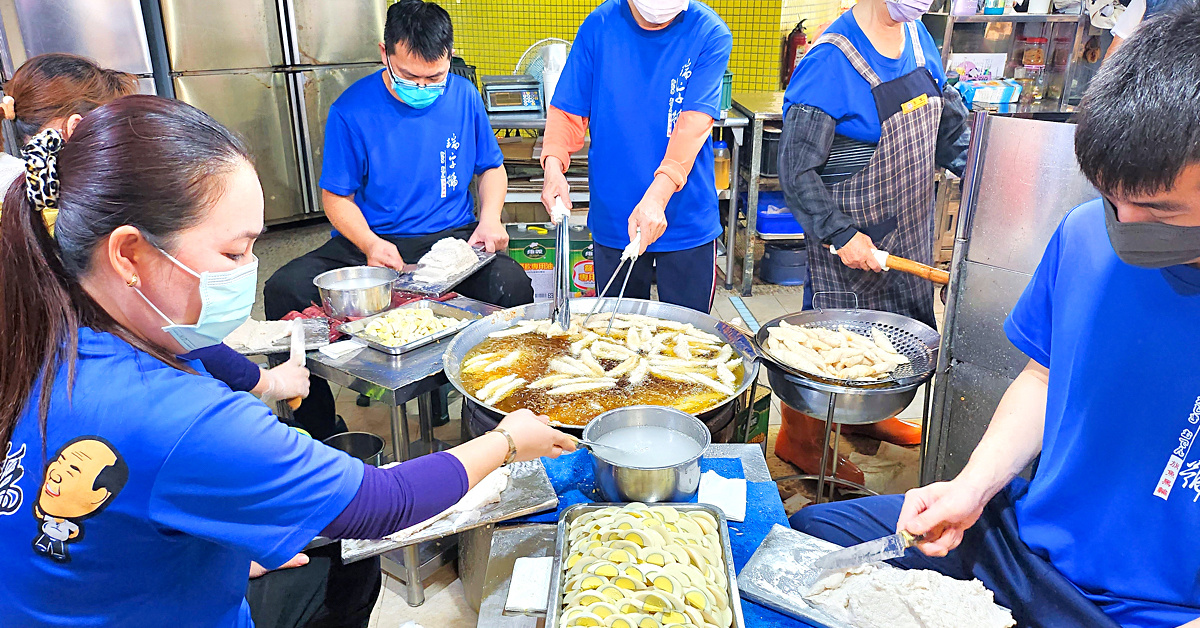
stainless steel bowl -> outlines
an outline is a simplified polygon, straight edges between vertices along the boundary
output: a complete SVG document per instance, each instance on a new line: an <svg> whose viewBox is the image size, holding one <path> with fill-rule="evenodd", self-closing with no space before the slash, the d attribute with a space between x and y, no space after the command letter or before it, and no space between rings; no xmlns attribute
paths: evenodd
<svg viewBox="0 0 1200 628"><path fill-rule="evenodd" d="M697 493L701 475L699 460L710 443L710 432L702 421L677 409L659 406L639 405L615 409L601 414L589 423L583 433L584 440L595 442L604 435L621 428L639 426L653 426L667 428L694 440L700 447L700 452L687 461L671 466L624 466L616 464L605 458L602 447L591 452L596 481L602 495L606 500L623 502L636 501L649 503L687 501Z"/></svg>
<svg viewBox="0 0 1200 628"><path fill-rule="evenodd" d="M790 407L804 414L823 420L827 417L831 395L836 395L833 419L834 423L849 424L865 424L878 422L895 416L909 406L923 382L912 383L905 386L875 389L838 386L796 376L785 372L774 364L767 362L768 377L773 393Z"/></svg>
<svg viewBox="0 0 1200 628"><path fill-rule="evenodd" d="M358 266L338 269L319 274L313 281L321 297L323 310L332 318L363 317L370 316L384 311L392 304L393 284L399 275L395 270L382 267Z"/></svg>

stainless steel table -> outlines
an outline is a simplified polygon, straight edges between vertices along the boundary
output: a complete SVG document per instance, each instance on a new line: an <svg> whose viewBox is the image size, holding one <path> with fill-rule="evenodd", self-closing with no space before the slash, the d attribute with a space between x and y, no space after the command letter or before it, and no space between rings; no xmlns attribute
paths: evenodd
<svg viewBox="0 0 1200 628"><path fill-rule="evenodd" d="M748 147L751 153L749 170L747 176L746 230L744 240L745 247L743 261L741 291L743 296L751 296L754 276L754 251L753 244L757 229L757 216L758 198L761 184L763 127L765 122L782 122L783 91L764 91L739 93L733 94L733 108L750 120L751 140ZM732 234L728 235L730 255L727 259L727 288L732 287L729 277L733 273ZM740 172L740 164L735 159L734 172ZM731 223L731 230L736 230L737 223L734 219ZM731 215L736 220L736 215L731 209Z"/></svg>
<svg viewBox="0 0 1200 628"><path fill-rule="evenodd" d="M504 616L504 608L511 582L512 569L516 558L524 556L537 557L553 555L553 545L556 532L556 524L531 524L508 527L497 527L494 533L484 582L483 597L479 611L478 628L536 628L543 619L527 616ZM740 458L747 482L762 482L771 480L763 451L757 444L712 444L703 456L706 458Z"/></svg>
<svg viewBox="0 0 1200 628"><path fill-rule="evenodd" d="M450 337L398 356L393 356L368 348L346 358L334 360L317 351L307 353L307 367L311 373L328 381L348 388L390 406L393 460L401 461L440 450L442 444L433 438L431 393L447 382L442 365L442 355ZM406 584L408 604L416 606L424 602L423 580L452 559L453 544L415 544L382 556L385 571ZM463 297L457 297L446 302L450 305L485 315L502 308ZM407 414L404 404L414 398L418 400L419 418L419 440L410 443ZM393 558L396 553L401 556L400 562Z"/></svg>

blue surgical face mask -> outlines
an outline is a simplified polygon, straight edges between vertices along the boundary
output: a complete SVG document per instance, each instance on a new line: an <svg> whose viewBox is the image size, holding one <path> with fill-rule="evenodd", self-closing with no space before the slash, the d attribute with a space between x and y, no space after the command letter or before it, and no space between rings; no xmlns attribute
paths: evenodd
<svg viewBox="0 0 1200 628"><path fill-rule="evenodd" d="M208 271L197 273L164 251L160 250L168 259L185 271L200 279L199 289L202 306L197 322L189 325L175 323L147 298L139 288L134 288L151 308L169 323L161 329L173 337L187 352L221 343L232 332L250 317L256 294L258 261L257 257L250 263L228 271Z"/></svg>
<svg viewBox="0 0 1200 628"><path fill-rule="evenodd" d="M444 93L447 83L446 79L438 83L433 83L422 86L414 82L396 76L388 65L388 70L393 89L397 95L403 102L416 109L423 109L432 104L438 97Z"/></svg>

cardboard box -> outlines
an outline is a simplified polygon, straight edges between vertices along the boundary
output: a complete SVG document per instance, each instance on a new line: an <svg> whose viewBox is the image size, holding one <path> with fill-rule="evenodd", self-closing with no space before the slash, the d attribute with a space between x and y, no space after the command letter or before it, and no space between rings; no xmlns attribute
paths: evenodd
<svg viewBox="0 0 1200 628"><path fill-rule="evenodd" d="M735 430L733 442L738 443L756 443L761 445L765 451L770 425L771 398L772 392L770 388L760 384L757 388L754 401L750 408L741 410L735 419ZM747 422L747 414L749 414L749 419Z"/></svg>
<svg viewBox="0 0 1200 628"><path fill-rule="evenodd" d="M1022 89L1018 82L1008 79L973 81L960 81L956 86L968 106L975 102L994 104L1009 103L1017 102Z"/></svg>
<svg viewBox="0 0 1200 628"><path fill-rule="evenodd" d="M523 267L534 285L535 301L552 300L554 291L555 227L552 223L521 223L507 225L510 238L508 254ZM595 296L595 280L593 266L593 245L590 232L585 226L571 226L571 260L573 289L572 296Z"/></svg>

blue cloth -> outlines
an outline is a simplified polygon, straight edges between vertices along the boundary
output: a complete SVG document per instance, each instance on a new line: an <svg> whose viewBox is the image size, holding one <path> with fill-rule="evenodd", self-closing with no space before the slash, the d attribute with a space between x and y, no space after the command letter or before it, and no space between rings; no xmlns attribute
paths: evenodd
<svg viewBox="0 0 1200 628"><path fill-rule="evenodd" d="M1012 504L1026 488L1025 480L1018 478L988 504L976 524L967 530L960 545L944 557L930 557L916 550L910 550L903 557L888 562L900 568L933 570L960 580L978 579L994 593L996 602L1012 611L1018 626L1044 628L1116 628L1115 624L1046 561L1032 552L1020 539ZM792 516L789 522L794 529L843 546L849 546L895 533L904 495L884 495L805 507Z"/></svg>
<svg viewBox="0 0 1200 628"><path fill-rule="evenodd" d="M802 104L820 109L836 121L836 133L863 142L878 143L881 131L878 109L869 84L853 67L842 51L832 44L821 44L810 49L797 65L784 96L784 116L793 104ZM853 11L846 11L824 32L841 34L851 42L884 83L908 74L917 68L911 39L905 27L905 48L900 58L891 59L879 53L856 22ZM925 26L918 20L916 24L926 62L925 66L936 81L940 91L945 85L945 75L940 63L939 50Z"/></svg>
<svg viewBox="0 0 1200 628"><path fill-rule="evenodd" d="M200 348L179 357L184 360L198 360L204 365L204 369L214 378L226 384L231 390L241 392L251 392L258 384L262 375L261 370L256 364L223 343L211 346Z"/></svg>
<svg viewBox="0 0 1200 628"><path fill-rule="evenodd" d="M786 516L775 482L747 482L747 509L745 522L728 522L731 548L736 571L740 571L775 524L786 525ZM576 504L594 502L602 499L597 490L590 452L582 449L555 459L541 459L560 502L556 510L512 520L506 523L557 523L563 511ZM763 628L800 626L805 624L744 599L742 603L746 625ZM725 478L745 478L740 459L733 458L701 458L700 463L701 472L714 471Z"/></svg>
<svg viewBox="0 0 1200 628"><path fill-rule="evenodd" d="M472 197L468 190L473 176L503 165L502 155L479 94L467 79L451 74L444 94L425 109L415 109L397 99L385 84L381 70L355 82L333 103L327 119L320 188L341 196L352 196L375 234L402 237L424 235L466 225L474 220Z"/></svg>
<svg viewBox="0 0 1200 628"><path fill-rule="evenodd" d="M1200 528L1200 450L1191 446L1200 424L1200 324L1200 295L1179 293L1168 278L1200 286L1200 270L1186 266L1154 271L1121 263L1108 240L1100 198L1075 208L1059 225L1034 276L1004 326L1009 339L1023 352L1050 370L1041 459L1027 493L1015 503L1021 537L1036 554L1046 558L1119 624L1152 628L1177 626L1200 617L1200 553L1186 548L1186 533Z"/></svg>
<svg viewBox="0 0 1200 628"><path fill-rule="evenodd" d="M580 26L551 103L565 112L590 119L591 143L588 155L591 203L587 222L596 243L621 250L629 243L628 218L652 182L665 153L677 116L684 111L694 111L718 118L721 84L732 46L732 34L711 8L696 1L662 30L648 32L637 25L626 0L607 0L593 11ZM673 195L666 208L667 231L647 249L652 252L686 250L712 241L722 232L715 189L711 140L703 143L683 189Z"/></svg>
<svg viewBox="0 0 1200 628"><path fill-rule="evenodd" d="M45 442L40 435L35 403L20 416L0 479L0 626L179 626L247 627L252 622L244 598L250 561L276 568L298 552L345 508L361 485L363 463L298 433L279 422L262 403L247 393L236 393L204 374L199 361L189 364L202 373L195 376L170 367L109 334L82 329L79 333L74 387L68 399L66 367L59 370L52 390Z"/></svg>

